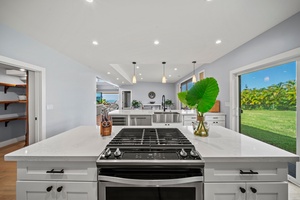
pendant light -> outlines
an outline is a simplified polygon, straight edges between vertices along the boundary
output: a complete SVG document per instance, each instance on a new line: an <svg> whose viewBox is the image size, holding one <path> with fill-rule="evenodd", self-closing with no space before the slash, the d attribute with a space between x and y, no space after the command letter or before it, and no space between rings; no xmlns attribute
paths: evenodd
<svg viewBox="0 0 300 200"><path fill-rule="evenodd" d="M132 80L132 83L135 84L137 82L135 74L135 66L136 62L132 62L132 63L134 66L134 72Z"/></svg>
<svg viewBox="0 0 300 200"><path fill-rule="evenodd" d="M191 62L193 63L193 71L194 73L192 77L192 82L195 83L196 83L197 80L196 79L195 69L195 65L196 61Z"/></svg>
<svg viewBox="0 0 300 200"><path fill-rule="evenodd" d="M165 70L165 66L166 62L162 62L163 66L163 72L162 83L166 83Z"/></svg>

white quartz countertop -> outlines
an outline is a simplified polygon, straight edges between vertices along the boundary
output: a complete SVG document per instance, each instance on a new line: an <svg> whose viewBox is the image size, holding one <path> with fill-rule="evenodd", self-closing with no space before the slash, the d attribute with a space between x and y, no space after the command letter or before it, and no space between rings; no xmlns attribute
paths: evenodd
<svg viewBox="0 0 300 200"><path fill-rule="evenodd" d="M208 137L201 137L193 135L192 127L188 126L178 127L194 145L206 162L257 162L261 161L268 162L294 162L299 161L299 156L288 152L267 144L230 130L219 126L212 126ZM123 127L113 127L112 136L101 137L99 127L95 126L81 126L76 128L21 149L5 155L5 160L10 161L95 161L108 143ZM147 126L146 128L156 128ZM133 128L142 128L140 127L130 127ZM164 127L156 127L160 129Z"/></svg>
<svg viewBox="0 0 300 200"><path fill-rule="evenodd" d="M116 110L109 112L109 115L153 115L155 111L156 112L163 112L163 110ZM167 110L164 112L177 112L181 114L182 115L195 115L197 114L195 110ZM206 113L203 115L226 115L223 113Z"/></svg>

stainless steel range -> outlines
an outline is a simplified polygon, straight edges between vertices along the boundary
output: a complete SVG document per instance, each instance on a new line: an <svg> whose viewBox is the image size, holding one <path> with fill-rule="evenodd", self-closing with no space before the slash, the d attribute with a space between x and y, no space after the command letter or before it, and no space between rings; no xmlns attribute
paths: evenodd
<svg viewBox="0 0 300 200"><path fill-rule="evenodd" d="M204 161L189 140L176 128L124 128L118 133L106 147L97 160L98 174L98 196L100 200L122 200L127 199L134 200L138 199L149 200L162 200L166 199L181 200L203 200L203 177Z"/></svg>

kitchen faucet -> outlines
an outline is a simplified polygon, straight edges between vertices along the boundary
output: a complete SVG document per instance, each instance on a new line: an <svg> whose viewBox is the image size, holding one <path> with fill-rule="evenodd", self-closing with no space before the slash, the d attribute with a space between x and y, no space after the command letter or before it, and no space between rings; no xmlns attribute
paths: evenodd
<svg viewBox="0 0 300 200"><path fill-rule="evenodd" d="M163 95L162 98L162 106L164 113L166 109L165 102L165 95Z"/></svg>

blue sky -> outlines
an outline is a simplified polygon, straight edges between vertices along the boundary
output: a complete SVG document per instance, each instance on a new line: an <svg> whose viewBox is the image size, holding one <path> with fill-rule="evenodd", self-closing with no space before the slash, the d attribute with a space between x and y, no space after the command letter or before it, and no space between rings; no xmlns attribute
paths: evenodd
<svg viewBox="0 0 300 200"><path fill-rule="evenodd" d="M280 82L285 82L289 80L296 80L296 62L291 62L289 63L288 63L258 71L242 75L241 78L241 89L244 90L246 85L247 85L249 90L255 88L257 89L270 86L270 85L277 84Z"/></svg>

